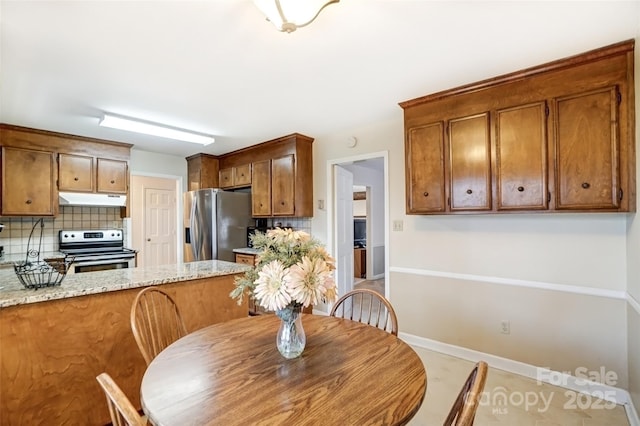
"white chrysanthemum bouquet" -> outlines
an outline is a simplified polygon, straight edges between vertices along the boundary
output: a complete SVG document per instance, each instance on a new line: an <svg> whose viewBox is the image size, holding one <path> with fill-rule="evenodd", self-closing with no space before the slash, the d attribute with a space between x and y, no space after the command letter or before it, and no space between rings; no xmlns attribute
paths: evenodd
<svg viewBox="0 0 640 426"><path fill-rule="evenodd" d="M333 273L335 266L335 261L318 241L305 232L277 228L263 233L257 232L252 238L253 246L260 251L256 260L256 266L243 276L236 278L236 287L229 295L240 303L245 295L253 296L259 305L270 311L278 311L288 308L298 308L336 301L337 294Z"/></svg>

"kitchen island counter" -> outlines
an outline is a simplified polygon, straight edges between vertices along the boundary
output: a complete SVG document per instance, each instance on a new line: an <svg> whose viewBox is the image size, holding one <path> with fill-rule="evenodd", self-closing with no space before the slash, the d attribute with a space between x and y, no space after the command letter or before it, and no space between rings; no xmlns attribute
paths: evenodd
<svg viewBox="0 0 640 426"><path fill-rule="evenodd" d="M212 277L230 275L244 272L250 268L245 265L230 262L213 260L167 265L150 268L134 268L72 274L67 275L59 286L41 288L36 290L32 289L26 289L20 282L13 268L0 269L0 309L12 306L66 298L155 285L159 285Z"/></svg>
<svg viewBox="0 0 640 426"><path fill-rule="evenodd" d="M160 267L120 269L72 274L65 277L60 286L43 288L36 290L24 288L12 269L0 269L0 357L2 364L0 371L0 388L8 391L0 392L0 425L15 425L77 424L96 425L109 424L110 418L103 392L96 381L96 376L105 371L110 374L136 407L140 408L139 389L146 365L134 339L130 323L130 313L136 296L144 287L158 286L173 298L178 307L188 333L215 323L248 316L247 297L239 304L228 295L234 288L235 277L250 268L245 265L222 261L201 261Z"/></svg>

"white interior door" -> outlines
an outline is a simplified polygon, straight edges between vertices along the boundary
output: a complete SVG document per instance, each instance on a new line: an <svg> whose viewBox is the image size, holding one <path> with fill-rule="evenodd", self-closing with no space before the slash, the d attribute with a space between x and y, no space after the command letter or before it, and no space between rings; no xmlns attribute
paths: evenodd
<svg viewBox="0 0 640 426"><path fill-rule="evenodd" d="M340 296L353 289L354 279L354 266L353 262L354 258L353 231L353 174L339 165L334 165L336 203L335 207L336 239L336 275L338 291Z"/></svg>
<svg viewBox="0 0 640 426"><path fill-rule="evenodd" d="M176 195L174 190L150 188L145 188L144 192L145 198L145 210L144 255L144 263L145 267L171 264L176 264Z"/></svg>

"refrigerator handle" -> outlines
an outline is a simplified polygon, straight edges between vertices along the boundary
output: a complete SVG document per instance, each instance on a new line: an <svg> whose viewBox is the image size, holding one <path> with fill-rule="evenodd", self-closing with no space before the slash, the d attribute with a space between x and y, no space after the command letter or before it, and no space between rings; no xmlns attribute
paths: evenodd
<svg viewBox="0 0 640 426"><path fill-rule="evenodd" d="M194 197L191 204L190 217L189 222L190 228L189 226L190 239L191 243L190 245L194 261L200 260L199 255L201 247L202 241L198 238L200 233L196 219L197 205L197 197ZM198 245L196 248L196 244Z"/></svg>

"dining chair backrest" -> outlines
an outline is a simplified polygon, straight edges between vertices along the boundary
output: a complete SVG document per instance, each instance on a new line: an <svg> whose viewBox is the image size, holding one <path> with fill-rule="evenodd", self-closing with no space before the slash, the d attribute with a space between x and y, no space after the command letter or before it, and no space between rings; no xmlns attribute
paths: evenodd
<svg viewBox="0 0 640 426"><path fill-rule="evenodd" d="M380 294L372 290L366 289L354 289L339 298L331 309L330 316L340 317L368 324L382 329L392 334L397 336L398 332L398 323L396 314L390 302Z"/></svg>
<svg viewBox="0 0 640 426"><path fill-rule="evenodd" d="M105 393L112 423L113 426L143 426L147 424L146 418L140 415L124 393L111 377L108 373L104 372L95 377Z"/></svg>
<svg viewBox="0 0 640 426"><path fill-rule="evenodd" d="M474 367L466 380L455 401L444 423L444 426L469 426L473 425L480 398L485 385L488 369L487 363L483 361L479 361Z"/></svg>
<svg viewBox="0 0 640 426"><path fill-rule="evenodd" d="M144 289L137 294L131 309L131 326L134 337L147 365L165 348L176 340L186 335L187 331L177 305L171 296L156 287L152 286Z"/></svg>

